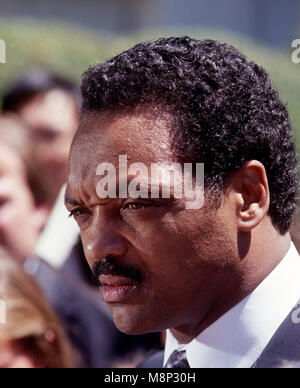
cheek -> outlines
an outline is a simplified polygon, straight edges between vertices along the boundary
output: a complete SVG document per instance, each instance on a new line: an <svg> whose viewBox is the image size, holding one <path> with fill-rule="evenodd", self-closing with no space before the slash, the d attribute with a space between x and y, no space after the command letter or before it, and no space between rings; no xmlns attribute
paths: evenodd
<svg viewBox="0 0 300 388"><path fill-rule="evenodd" d="M135 242L135 246L146 270L152 281L159 285L167 285L171 288L182 281L183 283L190 276L192 268L196 261L195 254L192 243L189 237L172 225L164 223L160 223L159 225L155 225L141 229Z"/></svg>
<svg viewBox="0 0 300 388"><path fill-rule="evenodd" d="M188 282L195 283L193 279L198 278L204 283L205 281L205 274L212 276L223 264L223 258L220 251L222 249L224 253L228 254L227 243L227 239L221 226L214 217L205 217L194 219L190 216L189 211L187 211L176 218L172 217L165 218L161 221L141 229L136 241L140 257L144 258L146 268L151 272L154 278L158 278L162 281L168 282L185 283L187 288L193 286L186 284Z"/></svg>
<svg viewBox="0 0 300 388"><path fill-rule="evenodd" d="M20 213L18 211L18 207L13 203L9 203L2 207L0 211L0 228L9 232L11 228L13 228L18 225L19 221L23 219L20 217Z"/></svg>
<svg viewBox="0 0 300 388"><path fill-rule="evenodd" d="M33 227L32 220L33 212L32 205L30 201L26 201L25 197L14 201L11 201L0 209L0 228L8 233L18 234L19 230L23 235L31 231Z"/></svg>

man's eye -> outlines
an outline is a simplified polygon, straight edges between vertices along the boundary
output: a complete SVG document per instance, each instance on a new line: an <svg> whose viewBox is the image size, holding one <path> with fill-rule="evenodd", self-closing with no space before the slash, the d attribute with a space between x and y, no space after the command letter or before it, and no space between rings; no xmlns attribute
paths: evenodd
<svg viewBox="0 0 300 388"><path fill-rule="evenodd" d="M147 205L140 203L134 202L130 202L132 203L125 204L122 210L132 210L130 211L142 209L146 207L147 207Z"/></svg>
<svg viewBox="0 0 300 388"><path fill-rule="evenodd" d="M127 208L130 210L136 210L140 209L144 207L144 205L136 203L131 203L129 204L128 204Z"/></svg>
<svg viewBox="0 0 300 388"><path fill-rule="evenodd" d="M74 217L76 219L83 215L85 212L83 210L79 209L75 209L75 210L70 211L69 217L72 218L70 217Z"/></svg>

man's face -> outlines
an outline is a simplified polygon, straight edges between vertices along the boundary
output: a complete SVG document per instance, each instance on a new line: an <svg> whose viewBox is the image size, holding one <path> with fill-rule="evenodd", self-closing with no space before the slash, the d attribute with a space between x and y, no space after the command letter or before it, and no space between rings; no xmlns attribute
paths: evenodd
<svg viewBox="0 0 300 388"><path fill-rule="evenodd" d="M1 146L0 149L0 245L5 247L21 260L25 260L28 255L32 254L39 234L39 230L35 218L35 209L33 197L27 184L25 170L21 160L15 152L15 151L5 146Z"/></svg>
<svg viewBox="0 0 300 388"><path fill-rule="evenodd" d="M39 94L31 99L21 107L18 113L29 129L29 133L31 142L35 151L35 156L40 167L44 172L45 180L44 184L49 196L54 202L59 191L66 180L67 172L67 164L70 147L71 142L78 125L78 111L73 97L61 90L53 90L48 92Z"/></svg>
<svg viewBox="0 0 300 388"><path fill-rule="evenodd" d="M86 257L90 266L100 281L102 295L111 310L115 324L120 330L129 334L138 334L191 324L201 321L215 301L220 300L222 293L228 292L230 280L237 255L233 248L235 236L228 231L233 230L226 222L226 213L223 209L217 210L207 207L197 210L186 210L184 199L135 199L129 198L99 199L96 191L97 179L96 172L98 164L106 162L111 163L116 167L118 177L119 155L127 155L128 163L141 162L149 167L151 163L174 162L170 141L171 118L140 113L122 114L107 113L103 114L89 113L83 119L73 144L70 157L70 170L66 198L67 207L71 211L79 225Z"/></svg>

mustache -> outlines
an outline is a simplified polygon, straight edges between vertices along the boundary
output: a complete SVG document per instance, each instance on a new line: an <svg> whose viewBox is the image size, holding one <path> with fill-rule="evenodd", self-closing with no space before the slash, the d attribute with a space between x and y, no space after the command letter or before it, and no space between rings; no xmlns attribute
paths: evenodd
<svg viewBox="0 0 300 388"><path fill-rule="evenodd" d="M106 257L108 258L104 258L99 261L95 262L93 266L93 279L95 283L98 287L103 287L99 279L100 276L103 275L122 276L128 278L132 281L134 285L140 284L144 278L143 273L139 270L135 268L127 266L124 266L117 262L115 258L111 256Z"/></svg>

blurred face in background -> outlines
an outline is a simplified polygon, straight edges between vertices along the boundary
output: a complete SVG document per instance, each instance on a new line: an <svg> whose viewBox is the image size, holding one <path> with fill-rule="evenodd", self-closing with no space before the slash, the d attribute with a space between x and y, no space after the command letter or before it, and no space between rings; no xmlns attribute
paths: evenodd
<svg viewBox="0 0 300 388"><path fill-rule="evenodd" d="M36 210L33 197L26 180L26 172L22 160L15 151L7 146L0 145L0 246L4 247L21 260L25 260L33 251L39 235L41 227L39 223L39 217L38 210Z"/></svg>
<svg viewBox="0 0 300 388"><path fill-rule="evenodd" d="M4 324L0 323L0 368L70 368L73 364L73 353L58 319L34 279L24 271L23 267L15 259L12 255L0 247L0 300L5 301L5 306L6 314Z"/></svg>
<svg viewBox="0 0 300 388"><path fill-rule="evenodd" d="M37 162L43 172L44 184L50 202L53 205L62 186L66 181L68 156L71 142L75 131L78 125L79 113L74 97L70 94L64 91L57 89L43 93L39 93L23 104L18 111L20 117L28 127L30 134L30 139L33 145Z"/></svg>
<svg viewBox="0 0 300 388"><path fill-rule="evenodd" d="M34 361L21 347L16 344L9 342L0 341L0 368L2 369L6 368L13 369L32 369L36 367Z"/></svg>

